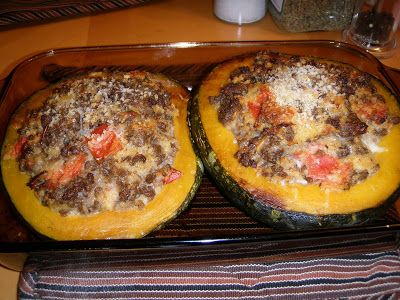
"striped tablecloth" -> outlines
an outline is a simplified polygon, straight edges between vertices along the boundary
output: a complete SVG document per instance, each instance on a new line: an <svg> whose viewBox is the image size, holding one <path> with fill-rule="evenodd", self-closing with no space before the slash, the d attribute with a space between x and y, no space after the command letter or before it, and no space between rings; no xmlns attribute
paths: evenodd
<svg viewBox="0 0 400 300"><path fill-rule="evenodd" d="M95 14L123 8L138 6L149 1L150 0L87 0L83 1L75 0L54 0L50 1L36 0L2 0L0 3L0 29L32 24L52 21L56 20Z"/></svg>
<svg viewBox="0 0 400 300"><path fill-rule="evenodd" d="M43 261L29 258L20 277L18 293L20 299L400 299L400 265L399 252L394 250L325 258L318 258L281 262L241 264L218 264L159 267L142 267L129 262L134 258L123 255L97 261L72 258L57 258Z"/></svg>

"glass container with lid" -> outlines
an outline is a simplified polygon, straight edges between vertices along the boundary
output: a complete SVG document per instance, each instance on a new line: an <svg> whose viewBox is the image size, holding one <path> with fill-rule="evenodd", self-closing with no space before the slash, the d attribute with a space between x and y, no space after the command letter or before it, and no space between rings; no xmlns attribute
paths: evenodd
<svg viewBox="0 0 400 300"><path fill-rule="evenodd" d="M251 23L261 20L265 16L266 10L266 0L214 0L214 13L218 18L222 20L230 23L234 23L239 25Z"/></svg>
<svg viewBox="0 0 400 300"><path fill-rule="evenodd" d="M291 32L325 31L343 30L350 24L356 4L357 0L322 0L318 1L312 0L269 0L268 9L275 23L282 29Z"/></svg>
<svg viewBox="0 0 400 300"><path fill-rule="evenodd" d="M367 51L376 56L382 58L386 58L392 55L394 50L396 47L396 33L400 20L400 0L359 0L359 5L353 16L353 18L349 28L343 31L343 38L346 42L354 44L363 48Z"/></svg>

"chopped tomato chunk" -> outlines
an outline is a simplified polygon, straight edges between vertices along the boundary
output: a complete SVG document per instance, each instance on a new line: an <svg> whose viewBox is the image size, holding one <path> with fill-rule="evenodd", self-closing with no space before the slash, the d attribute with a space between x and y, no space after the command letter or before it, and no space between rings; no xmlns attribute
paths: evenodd
<svg viewBox="0 0 400 300"><path fill-rule="evenodd" d="M261 104L258 102L248 102L248 107L253 117L253 118L257 120L260 114L261 110Z"/></svg>
<svg viewBox="0 0 400 300"><path fill-rule="evenodd" d="M182 176L182 173L180 171L173 168L171 168L171 169L167 175L164 179L164 184L167 184L172 182L178 179Z"/></svg>
<svg viewBox="0 0 400 300"><path fill-rule="evenodd" d="M306 157L305 164L307 168L308 176L314 179L324 180L324 179L335 170L336 170L340 162L335 158L326 154L319 154L310 154Z"/></svg>
<svg viewBox="0 0 400 300"><path fill-rule="evenodd" d="M313 154L308 153L305 157L304 163L306 167L308 175L310 178L321 183L333 186L344 185L348 183L352 170L352 163L343 163L338 159L325 153L317 152Z"/></svg>
<svg viewBox="0 0 400 300"><path fill-rule="evenodd" d="M88 141L88 147L92 154L95 159L101 159L107 156L114 154L123 148L119 141L115 132L109 129L107 124L103 124L98 127L91 132L92 134Z"/></svg>
<svg viewBox="0 0 400 300"><path fill-rule="evenodd" d="M262 102L268 99L271 95L271 93L266 86L261 86L259 90L259 97L258 97L260 100Z"/></svg>
<svg viewBox="0 0 400 300"><path fill-rule="evenodd" d="M261 86L258 90L257 97L255 101L249 101L247 104L248 108L254 119L258 122L261 115L262 115L263 119L272 124L277 125L286 124L290 124L294 114L294 111L290 108L286 107L282 107L277 104L271 96L273 96L266 86Z"/></svg>
<svg viewBox="0 0 400 300"><path fill-rule="evenodd" d="M21 154L23 148L27 141L27 137L25 136L21 136L16 143L13 148L11 152L11 157L16 158L18 158Z"/></svg>
<svg viewBox="0 0 400 300"><path fill-rule="evenodd" d="M64 185L74 179L81 171L83 167L86 160L86 154L80 154L73 157L64 164L60 170L52 171L47 172L47 187L53 189L61 185Z"/></svg>
<svg viewBox="0 0 400 300"><path fill-rule="evenodd" d="M262 86L261 86L258 91L258 95L256 100L248 102L248 107L254 119L258 119L261 112L263 103L270 97L270 93L266 87Z"/></svg>
<svg viewBox="0 0 400 300"><path fill-rule="evenodd" d="M107 124L104 124L100 125L91 131L91 134L102 134L108 127L108 125Z"/></svg>
<svg viewBox="0 0 400 300"><path fill-rule="evenodd" d="M388 109L386 105L383 101L372 101L372 100L366 103L363 103L355 107L356 112L360 115L377 124L382 124L387 119L388 115Z"/></svg>

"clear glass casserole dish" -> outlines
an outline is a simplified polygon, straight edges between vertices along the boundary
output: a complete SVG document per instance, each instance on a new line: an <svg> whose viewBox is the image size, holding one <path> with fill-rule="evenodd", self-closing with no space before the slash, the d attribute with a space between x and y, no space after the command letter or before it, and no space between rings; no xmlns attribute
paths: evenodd
<svg viewBox="0 0 400 300"><path fill-rule="evenodd" d="M184 264L217 262L273 261L361 252L371 249L382 249L397 248L400 229L400 213L394 207L388 211L384 217L371 224L355 227L301 231L276 231L256 222L233 206L219 192L212 181L205 175L197 195L183 214L160 230L142 239L97 240L79 241L53 241L34 233L16 212L3 185L0 192L0 263L12 269L20 270L27 255L43 258L56 255L69 257L78 256L84 259L99 259L124 253L138 258L135 263L145 266L165 264ZM4 83L1 96L0 109L0 139L2 143L9 119L17 107L32 94L65 76L86 70L98 70L104 68L127 70L137 69L163 73L180 82L194 93L201 80L217 63L240 54L262 50L272 50L291 54L308 55L334 60L350 64L376 77L391 89L393 93L399 97L399 81L400 77L396 71L382 65L376 58L354 46L332 41L288 41L260 42L183 43L75 48L51 50L32 57L16 67Z"/></svg>

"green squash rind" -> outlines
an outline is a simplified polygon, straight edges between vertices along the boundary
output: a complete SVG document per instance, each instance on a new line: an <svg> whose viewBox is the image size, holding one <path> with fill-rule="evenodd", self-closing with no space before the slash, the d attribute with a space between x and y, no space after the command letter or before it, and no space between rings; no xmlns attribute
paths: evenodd
<svg viewBox="0 0 400 300"><path fill-rule="evenodd" d="M190 137L189 121L188 121L187 114L185 119L183 119L186 128L185 131L185 143L187 143L191 149L191 155L193 152L193 159L189 162L194 165L190 172L190 178L193 179L189 187L189 183L186 187L189 188L187 193L182 197L177 198L176 196L170 198L178 199L179 204L175 210L174 210L157 224L145 231L143 231L141 236L137 236L133 238L141 238L157 231L163 228L178 217L182 213L187 210L191 202L195 196L201 184L204 171L204 168L201 159L196 155L195 148ZM38 229L30 222L25 217L18 209L11 196L9 200L10 207L17 218L30 232L40 239L47 240L59 240ZM4 173L3 164L1 164L0 180L4 193L6 193L7 189L3 179ZM153 74L156 76L160 77L178 85L176 81L171 80L161 74ZM186 113L188 114L189 92L187 98L185 101L187 104L185 108ZM5 147L4 140L1 149L3 159L4 145ZM105 239L113 239L118 237L111 236L109 237L105 237ZM85 237L83 238L76 238L79 239L88 239ZM64 240L73 240L68 238L67 238ZM120 237L123 238L131 238L129 237Z"/></svg>
<svg viewBox="0 0 400 300"><path fill-rule="evenodd" d="M218 160L215 153L209 143L200 118L199 108L198 93L189 101L188 117L192 142L196 145L195 150L198 156L202 159L205 170L209 173L220 192L238 208L243 211L256 220L277 229L286 230L303 230L319 228L332 228L367 224L381 217L390 206L397 200L400 195L400 187L383 203L376 207L363 210L358 212L346 214L315 215L292 211L288 211L270 206L260 201L253 195L241 186L231 177Z"/></svg>

